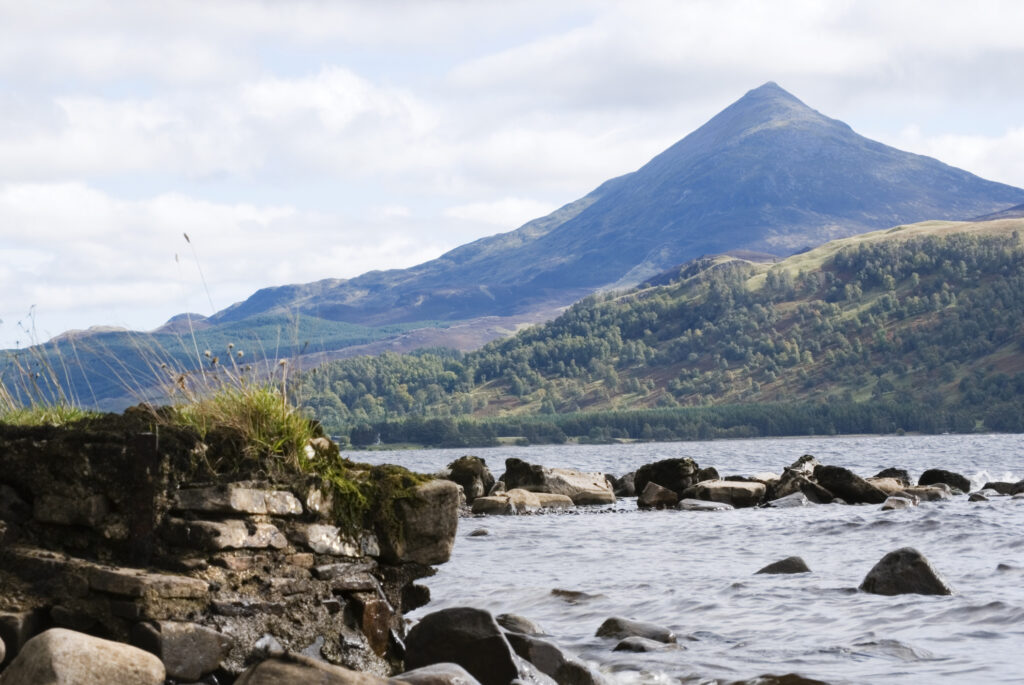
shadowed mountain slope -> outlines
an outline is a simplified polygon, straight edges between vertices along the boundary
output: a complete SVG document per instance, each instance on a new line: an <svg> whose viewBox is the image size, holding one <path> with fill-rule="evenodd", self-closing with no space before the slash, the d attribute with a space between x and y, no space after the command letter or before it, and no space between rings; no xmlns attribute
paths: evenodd
<svg viewBox="0 0 1024 685"><path fill-rule="evenodd" d="M330 319L375 325L428 319L451 320L483 315L508 315L530 310L543 302L570 302L595 289L633 285L671 266L699 256L743 249L783 255L833 239L895 225L931 219L968 219L1024 202L1024 190L985 180L930 158L904 152L860 136L844 123L820 114L772 82L753 90L635 172L609 180L583 198L511 232L481 239L411 269L368 273L350 280L335 280L265 289L211 318L211 323L239 320L256 313L287 309Z"/></svg>

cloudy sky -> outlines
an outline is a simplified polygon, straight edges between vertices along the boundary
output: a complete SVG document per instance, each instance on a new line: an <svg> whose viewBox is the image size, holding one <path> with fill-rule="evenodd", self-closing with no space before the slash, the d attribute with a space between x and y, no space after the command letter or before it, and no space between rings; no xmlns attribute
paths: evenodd
<svg viewBox="0 0 1024 685"><path fill-rule="evenodd" d="M752 88L772 79L811 106L876 140L937 158L991 179L1024 187L1024 4L1013 0L841 2L497 0L324 2L222 0L35 2L0 0L0 347L8 348L99 323L147 330L186 310L210 315L262 287L411 266L478 237L510 230L590 191L606 178L633 170Z"/></svg>

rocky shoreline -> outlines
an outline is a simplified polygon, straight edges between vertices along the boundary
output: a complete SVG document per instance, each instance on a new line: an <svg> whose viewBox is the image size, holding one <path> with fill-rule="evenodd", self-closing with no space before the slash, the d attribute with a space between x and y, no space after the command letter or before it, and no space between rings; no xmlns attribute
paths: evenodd
<svg viewBox="0 0 1024 685"><path fill-rule="evenodd" d="M256 472L196 476L195 462L210 449L186 431L144 429L127 419L81 431L0 426L0 683L188 683L258 685L265 683L559 683L589 685L607 682L599 668L563 650L528 619L463 607L429 613L410 628L404 614L429 602L429 590L417 583L450 557L459 517L583 511L612 506L622 497L635 497L640 510L719 511L736 508L862 504L896 510L947 499L1024 498L1024 483L990 483L970 494L970 481L954 472L929 469L913 484L905 470L889 469L866 478L806 455L776 474L724 476L687 458L652 462L623 477L553 468L508 458L501 480L495 479L482 458L463 456L431 480L416 485L414 495L391 501L379 524L355 529L339 524L338 508L346 505L321 479L300 473L288 478ZM886 555L865 577L859 589L874 594L948 594L952 591L922 555L906 547ZM631 618L611 617L597 629L612 651L654 651L674 648L672 631ZM805 573L810 570L798 556L767 565L757 573ZM816 683L788 674L762 677L758 682ZM321 437L309 445L310 450L337 449Z"/></svg>

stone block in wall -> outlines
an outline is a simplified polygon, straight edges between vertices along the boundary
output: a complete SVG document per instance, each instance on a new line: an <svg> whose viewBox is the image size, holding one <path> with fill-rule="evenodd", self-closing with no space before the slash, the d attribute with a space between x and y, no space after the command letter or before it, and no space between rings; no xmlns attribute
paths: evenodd
<svg viewBox="0 0 1024 685"><path fill-rule="evenodd" d="M149 572L136 569L95 567L89 570L88 580L91 590L129 597L141 597L150 596L169 599L181 598L188 599L200 599L206 597L209 591L209 586L205 581L185 576Z"/></svg>
<svg viewBox="0 0 1024 685"><path fill-rule="evenodd" d="M344 535L338 527L325 524L299 524L291 527L290 532L293 540L318 554L325 554L337 556L358 557L362 555L362 550L360 544Z"/></svg>
<svg viewBox="0 0 1024 685"><path fill-rule="evenodd" d="M93 527L98 526L109 511L109 504L105 496L99 494L86 497L67 497L55 495L44 495L37 498L34 503L33 516L37 521L65 525L81 525Z"/></svg>
<svg viewBox="0 0 1024 685"><path fill-rule="evenodd" d="M175 509L210 513L276 515L278 516L299 515L303 513L302 504L293 493L283 490L268 490L241 486L227 485L227 486L181 489L174 494L173 505Z"/></svg>
<svg viewBox="0 0 1024 685"><path fill-rule="evenodd" d="M418 487L414 498L395 501L395 512L400 526L393 530L379 530L382 558L391 563L401 563L414 562L427 565L445 563L450 557L456 533L461 487L451 481L438 479L430 481Z"/></svg>
<svg viewBox="0 0 1024 685"><path fill-rule="evenodd" d="M336 563L338 564L327 564L314 567L313 574L318 580L327 581L333 591L341 592L374 591L379 587L379 583L369 572L370 566L365 564Z"/></svg>
<svg viewBox="0 0 1024 685"><path fill-rule="evenodd" d="M219 666L231 644L229 637L212 629L195 623L178 621L139 622L133 629L131 636L132 644L157 656L163 662L168 678L188 682L197 681L203 676L216 670Z"/></svg>
<svg viewBox="0 0 1024 685"><path fill-rule="evenodd" d="M282 549L288 546L288 540L274 524L239 520L213 521L189 521L182 519L168 518L165 523L164 534L166 539L173 544L211 551L218 551L228 549L264 549L269 548Z"/></svg>

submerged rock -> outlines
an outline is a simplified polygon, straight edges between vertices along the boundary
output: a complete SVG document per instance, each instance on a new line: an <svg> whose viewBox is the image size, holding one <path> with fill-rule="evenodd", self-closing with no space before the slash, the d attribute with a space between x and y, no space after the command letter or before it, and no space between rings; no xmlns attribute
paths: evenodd
<svg viewBox="0 0 1024 685"><path fill-rule="evenodd" d="M952 492L950 487L942 482L938 484L922 486L913 486L903 489L898 495L917 499L921 501L936 501L952 499Z"/></svg>
<svg viewBox="0 0 1024 685"><path fill-rule="evenodd" d="M909 472L903 469L891 467L881 471L873 476L874 479L894 479L900 482L904 487L911 486L913 483L910 477Z"/></svg>
<svg viewBox="0 0 1024 685"><path fill-rule="evenodd" d="M506 462L506 471L502 478L508 489L520 488L529 491L563 495L568 496L576 505L601 504L615 503L615 495L610 484L603 473L593 472L583 472L571 469L553 468L528 463L516 458L508 458Z"/></svg>
<svg viewBox="0 0 1024 685"><path fill-rule="evenodd" d="M700 511L705 512L726 511L733 510L735 507L727 503L702 500L698 499L687 498L680 501L676 508L687 511Z"/></svg>
<svg viewBox="0 0 1024 685"><path fill-rule="evenodd" d="M982 489L983 490L991 490L1001 495L1012 495L1015 484L1008 482L986 482Z"/></svg>
<svg viewBox="0 0 1024 685"><path fill-rule="evenodd" d="M789 508L811 506L817 504L809 499L803 492L798 491L764 503L763 506L770 508Z"/></svg>
<svg viewBox="0 0 1024 685"><path fill-rule="evenodd" d="M968 501L973 502L988 502L989 498L984 494L980 492L977 492L969 494Z"/></svg>
<svg viewBox="0 0 1024 685"><path fill-rule="evenodd" d="M923 555L916 549L905 547L886 554L869 572L861 584L859 589L865 592L882 595L915 594L938 595L949 595L953 593Z"/></svg>
<svg viewBox="0 0 1024 685"><path fill-rule="evenodd" d="M811 571L802 558L798 556L791 556L786 558L772 563L757 571L755 574L788 574L807 573Z"/></svg>
<svg viewBox="0 0 1024 685"><path fill-rule="evenodd" d="M814 470L814 476L818 484L825 488L833 495L842 499L849 504L880 504L884 502L887 496L884 492L869 483L849 470L842 467L826 465L819 465Z"/></svg>
<svg viewBox="0 0 1024 685"><path fill-rule="evenodd" d="M648 482L644 489L637 498L637 507L644 509L661 509L674 507L678 504L679 498L675 492L667 488L661 486L653 482Z"/></svg>
<svg viewBox="0 0 1024 685"><path fill-rule="evenodd" d="M907 496L894 496L887 497L880 510L885 511L907 509L916 506L917 502L913 499Z"/></svg>
<svg viewBox="0 0 1024 685"><path fill-rule="evenodd" d="M472 514L511 515L531 513L541 510L541 501L538 494L521 489L517 488L508 491L483 497L479 497L474 500L472 507Z"/></svg>
<svg viewBox="0 0 1024 685"><path fill-rule="evenodd" d="M671 630L653 623L632 620L619 617L612 617L603 622L596 632L596 637L605 637L621 639L629 637L641 637L663 643L676 643L676 636Z"/></svg>
<svg viewBox="0 0 1024 685"><path fill-rule="evenodd" d="M0 685L142 685L163 685L166 675L163 664L156 656L135 647L60 628L52 628L29 640L14 659L0 675Z"/></svg>
<svg viewBox="0 0 1024 685"><path fill-rule="evenodd" d="M618 497L632 497L637 496L635 485L635 472L631 472L624 475L620 478L613 476L606 476L612 485L614 494Z"/></svg>
<svg viewBox="0 0 1024 685"><path fill-rule="evenodd" d="M869 477L864 480L888 495L894 495L900 492L906 488L907 484L896 478L889 478Z"/></svg>
<svg viewBox="0 0 1024 685"><path fill-rule="evenodd" d="M490 612L470 607L457 607L438 611L427 615L409 631L406 641L405 665L409 670L440 663L449 662L459 664L484 685L506 685L519 676L519 669L511 646Z"/></svg>
<svg viewBox="0 0 1024 685"><path fill-rule="evenodd" d="M962 475L957 473L941 469L929 469L922 474L918 481L918 485L933 485L939 483L944 483L965 493L970 491L971 487L969 479Z"/></svg>
<svg viewBox="0 0 1024 685"><path fill-rule="evenodd" d="M633 636L622 639L613 649L613 651L622 651L640 653L662 651L667 649L678 648L678 646L638 636Z"/></svg>

